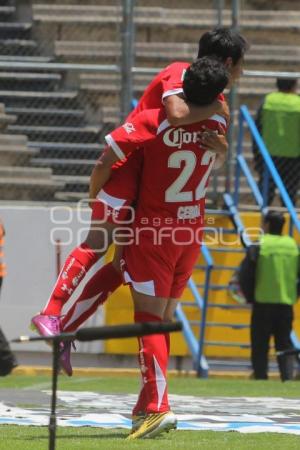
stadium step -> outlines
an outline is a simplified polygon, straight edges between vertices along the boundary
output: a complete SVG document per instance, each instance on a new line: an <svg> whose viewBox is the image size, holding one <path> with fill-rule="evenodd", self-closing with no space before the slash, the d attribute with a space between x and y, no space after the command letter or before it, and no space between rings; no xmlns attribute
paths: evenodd
<svg viewBox="0 0 300 450"><path fill-rule="evenodd" d="M30 39L31 35L32 24L31 23L11 22L2 22L4 21L0 22L0 39Z"/></svg>
<svg viewBox="0 0 300 450"><path fill-rule="evenodd" d="M43 140L44 139L49 142L49 141L72 142L82 142L83 147L85 142L98 142L99 138L100 128L91 126L79 127L68 127L64 126L60 127L43 126L15 125L11 125L7 128L10 132L18 134L26 134L30 140L35 141Z"/></svg>
<svg viewBox="0 0 300 450"><path fill-rule="evenodd" d="M88 198L88 191L84 193L85 192L73 192L62 190L64 191L59 191L55 193L55 200L59 201L68 202L76 202L89 199Z"/></svg>
<svg viewBox="0 0 300 450"><path fill-rule="evenodd" d="M9 107L15 106L37 108L45 107L46 108L56 107L60 107L64 109L73 107L78 108L77 99L78 91L45 92L25 91L12 91L0 90L0 102L4 103Z"/></svg>
<svg viewBox="0 0 300 450"><path fill-rule="evenodd" d="M54 174L59 175L71 174L86 175L90 175L95 163L93 160L85 159L77 159L45 158L32 158L31 162L33 165L41 167L51 167Z"/></svg>
<svg viewBox="0 0 300 450"><path fill-rule="evenodd" d="M121 19L120 8L115 6L91 5L54 5L49 3L47 4L39 4L33 5L33 14L34 20L46 23L79 23L84 24L99 23L120 22ZM135 11L135 22L137 26L145 27L148 26L184 26L186 28L197 28L204 27L208 28L214 26L216 22L216 13L215 9L200 8L165 8L154 6L138 6ZM242 9L240 16L240 23L243 29L265 29L284 28L288 26L299 28L300 11L248 10ZM231 9L223 9L223 16L224 26L231 24Z"/></svg>
<svg viewBox="0 0 300 450"><path fill-rule="evenodd" d="M214 302L209 302L207 305L208 308L218 308L226 310L250 310L250 305L238 304L220 303ZM182 307L194 307L198 308L198 304L194 301L190 301L182 300L181 303Z"/></svg>
<svg viewBox="0 0 300 450"><path fill-rule="evenodd" d="M0 71L0 91L5 89L10 90L17 90L19 89L23 91L25 90L32 91L32 90L39 91L44 91L53 90L58 87L60 82L62 78L60 74L56 73L45 73L23 72L16 72Z"/></svg>
<svg viewBox="0 0 300 450"><path fill-rule="evenodd" d="M7 113L7 111L5 108L4 104L1 104L0 102L0 128L1 132L6 132L7 125L10 124L16 123L17 118L15 115Z"/></svg>
<svg viewBox="0 0 300 450"><path fill-rule="evenodd" d="M50 201L55 199L55 193L59 190L64 188L64 184L47 177L38 178L26 177L17 177L14 176L10 177L0 178L0 195L2 200L12 200L16 199L26 201L30 200Z"/></svg>
<svg viewBox="0 0 300 450"><path fill-rule="evenodd" d="M89 176L81 175L75 174L77 175L55 175L54 178L55 180L65 182L64 192L75 193L82 193L86 197L89 190L90 177Z"/></svg>
<svg viewBox="0 0 300 450"><path fill-rule="evenodd" d="M14 178L23 179L25 178L34 180L38 178L48 179L52 177L52 170L49 168L42 168L11 166L0 166L0 176L4 179L10 179ZM63 185L62 180L56 180L60 181L59 185Z"/></svg>
<svg viewBox="0 0 300 450"><path fill-rule="evenodd" d="M11 55L15 57L18 56L32 56L36 55L37 49L37 45L36 41L31 40L17 39L0 39L0 55Z"/></svg>
<svg viewBox="0 0 300 450"><path fill-rule="evenodd" d="M10 62L15 63L15 62L20 63L33 63L35 64L37 69L39 68L39 64L48 63L52 62L52 58L50 57L45 56L17 55L0 55L0 62L6 63L6 64ZM8 64L6 68L9 68Z"/></svg>
<svg viewBox="0 0 300 450"><path fill-rule="evenodd" d="M228 284L224 285L219 284L215 285L216 284L210 284L209 287L210 290L215 291L226 290L228 288ZM197 288L200 289L204 289L205 285L203 284L196 284Z"/></svg>
<svg viewBox="0 0 300 450"><path fill-rule="evenodd" d="M23 107L7 107L6 109L7 113L13 114L17 116L17 125L23 125L27 124L30 125L34 124L37 125L54 126L58 126L62 124L62 123L66 126L81 126L85 125L85 111L82 109L69 109L47 108L39 108Z"/></svg>
<svg viewBox="0 0 300 450"><path fill-rule="evenodd" d="M227 323L211 322L207 321L209 322L206 322L206 326L211 327L231 328L238 330L245 329L249 329L251 325L247 324L231 323Z"/></svg>
<svg viewBox="0 0 300 450"><path fill-rule="evenodd" d="M6 21L12 18L12 17L15 13L16 12L16 8L13 6L0 6L0 21Z"/></svg>
<svg viewBox="0 0 300 450"><path fill-rule="evenodd" d="M0 156L1 164L6 166L13 165L24 165L29 164L30 160L38 155L39 151L38 149L31 149L26 147L26 146L14 144L9 145L0 143Z"/></svg>
<svg viewBox="0 0 300 450"><path fill-rule="evenodd" d="M39 148L41 158L59 158L67 160L68 159L75 159L84 156L85 159L90 159L96 161L102 153L104 146L97 143L84 143L84 145L81 143L59 142L30 141L29 141L28 145L32 148Z"/></svg>
<svg viewBox="0 0 300 450"><path fill-rule="evenodd" d="M99 62L108 63L113 63L121 53L121 45L114 41L96 41L94 42L86 41L59 40L55 42L55 54L61 61L72 62L92 63L96 57ZM194 59L197 53L197 44L193 42L168 42L155 40L154 42L135 42L135 59L137 67L146 64L155 68L159 64L163 66L174 60L174 55L177 55L177 60L188 61ZM245 56L246 63L249 68L257 68L263 64L265 69L275 64L277 67L285 70L300 60L300 54L298 45L279 45L251 45L250 49ZM106 90L115 87L120 86L119 75L114 75L111 79L107 74L101 73L102 74L81 73L80 78L82 88L93 91L98 90L104 85ZM243 95L254 95L256 96L263 95L273 90L274 84L272 79L260 78L251 79L247 77L243 77L239 83L239 92ZM153 74L134 74L134 90L138 93L142 92L147 84L151 81Z"/></svg>
<svg viewBox="0 0 300 450"><path fill-rule="evenodd" d="M0 134L0 145L6 146L14 145L18 145L27 146L28 141L27 136L23 135L4 134Z"/></svg>
<svg viewBox="0 0 300 450"><path fill-rule="evenodd" d="M246 343L229 342L219 341L204 341L204 343L206 346L231 347L236 347L244 349L250 349L250 344Z"/></svg>
<svg viewBox="0 0 300 450"><path fill-rule="evenodd" d="M212 252L221 253L226 253L230 252L234 253L241 254L245 253L245 249L243 248L219 247L212 247L208 249Z"/></svg>
<svg viewBox="0 0 300 450"><path fill-rule="evenodd" d="M219 270L234 271L236 270L236 266L217 265L214 265L213 268L215 270ZM201 270L205 270L207 266L203 265L196 265L195 268Z"/></svg>

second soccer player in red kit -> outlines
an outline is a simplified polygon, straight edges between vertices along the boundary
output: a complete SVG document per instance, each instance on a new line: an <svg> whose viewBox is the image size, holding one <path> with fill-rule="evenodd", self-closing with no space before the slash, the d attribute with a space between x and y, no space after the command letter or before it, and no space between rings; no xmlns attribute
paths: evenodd
<svg viewBox="0 0 300 450"><path fill-rule="evenodd" d="M116 158L124 159L130 152L143 153L143 168L136 207L132 227L125 229L121 218L126 219L126 208L120 207L118 211L118 218L123 240L127 235L122 261L122 268L125 282L130 283L134 306L134 321L139 322L171 320L177 303L192 272L201 245L206 191L210 173L217 159L223 161L225 154L205 149L202 143L202 132L208 128L215 130L221 127L226 130L226 120L221 116L215 116L210 120L181 127L174 127L168 122L164 108L156 110L145 110L106 137L107 142L111 145L106 156L112 163ZM140 346L139 359L143 384L137 403L133 410L133 429L129 439L153 437L162 432L176 427L176 417L170 410L168 399L166 376L170 346L168 334L158 334L154 336L143 336L139 341ZM203 58L190 66L186 71L183 82L184 94L196 103L206 102L210 103L227 85L229 77L224 66L212 59ZM98 219L105 217L107 205L103 200L99 200ZM108 183L104 186L106 198L115 199Z"/></svg>

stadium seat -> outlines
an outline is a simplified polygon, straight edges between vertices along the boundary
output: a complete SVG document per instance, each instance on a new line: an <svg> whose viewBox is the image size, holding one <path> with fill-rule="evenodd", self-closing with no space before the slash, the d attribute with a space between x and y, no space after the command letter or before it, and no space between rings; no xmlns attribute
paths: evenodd
<svg viewBox="0 0 300 450"><path fill-rule="evenodd" d="M0 39L29 39L30 37L31 30L32 26L32 24L28 22L23 23L19 22L0 22Z"/></svg>
<svg viewBox="0 0 300 450"><path fill-rule="evenodd" d="M11 90L11 89L15 90L19 89L23 91L24 90L46 91L57 88L62 78L61 74L57 73L25 72L16 72L0 71L0 90Z"/></svg>
<svg viewBox="0 0 300 450"><path fill-rule="evenodd" d="M16 123L20 125L28 124L29 125L33 124L39 125L54 126L58 126L62 124L66 126L79 126L85 123L85 111L82 109L71 109L55 108L47 107L49 108L27 107L18 106L16 107L13 106L5 108L7 113L16 115L17 119Z"/></svg>
<svg viewBox="0 0 300 450"><path fill-rule="evenodd" d="M63 188L65 184L61 179L60 181L53 179L51 169L47 168L46 169L29 167L31 168L23 167L0 167L0 193L1 199L10 200L17 198L20 200L53 200L56 191Z"/></svg>

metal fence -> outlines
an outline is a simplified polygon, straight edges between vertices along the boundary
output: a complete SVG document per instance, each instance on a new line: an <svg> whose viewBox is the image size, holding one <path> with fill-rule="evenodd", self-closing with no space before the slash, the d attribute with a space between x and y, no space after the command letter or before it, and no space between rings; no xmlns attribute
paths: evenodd
<svg viewBox="0 0 300 450"><path fill-rule="evenodd" d="M76 0L25 0L21 2L6 0L6 6L0 7L0 160L1 166L0 200L52 200L75 201L86 196L91 169L102 148L104 135L126 116L131 97L138 98L156 72L173 60L191 60L195 57L199 38L203 32L218 24L239 26L252 43L252 47L246 59L246 67L252 69L290 69L299 55L297 38L290 29L290 24L297 28L297 12L292 15L285 11L255 11L251 2L233 0L187 1L182 7L182 2L152 1L150 6L146 0L90 0L83 3ZM254 114L265 95L275 88L275 72L268 78L250 70L240 83L237 95L231 99L233 109L237 109L240 103L246 103ZM217 205L225 189L229 189L235 162L234 133L233 128L230 133L231 151L227 168L213 178L208 193L210 201ZM272 37L281 32L280 45L275 46ZM247 141L247 155L252 158L251 142ZM280 16L285 23L278 26ZM295 45L291 47L292 38ZM131 12L134 6L132 21Z"/></svg>

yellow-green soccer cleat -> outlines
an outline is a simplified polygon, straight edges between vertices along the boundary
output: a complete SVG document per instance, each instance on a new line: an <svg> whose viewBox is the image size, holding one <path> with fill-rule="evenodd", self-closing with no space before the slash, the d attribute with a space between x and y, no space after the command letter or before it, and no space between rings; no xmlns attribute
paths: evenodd
<svg viewBox="0 0 300 450"><path fill-rule="evenodd" d="M144 413L140 413L136 415L132 415L132 425L131 432L130 434L134 433L142 424L143 422L146 418L146 414Z"/></svg>
<svg viewBox="0 0 300 450"><path fill-rule="evenodd" d="M162 413L155 413L147 415L145 419L137 430L129 435L127 439L152 438L162 433L162 432L166 432L177 428L177 421L176 417L173 412L169 411Z"/></svg>

